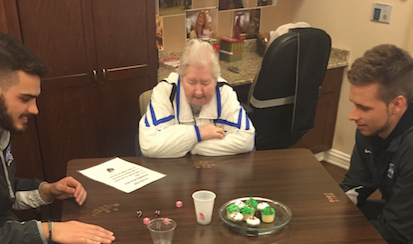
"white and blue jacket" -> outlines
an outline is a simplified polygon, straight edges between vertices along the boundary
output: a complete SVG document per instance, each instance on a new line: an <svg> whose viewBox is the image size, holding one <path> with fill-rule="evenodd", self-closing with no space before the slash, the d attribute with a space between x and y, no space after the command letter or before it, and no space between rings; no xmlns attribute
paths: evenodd
<svg viewBox="0 0 413 244"><path fill-rule="evenodd" d="M171 158L182 157L189 153L210 156L232 155L252 151L254 146L255 129L243 108L238 101L236 92L221 78L218 79L215 93L211 101L207 104L203 105L198 118L194 119L190 105L186 98L178 73L172 72L169 77L155 87L145 115L141 118L139 126L139 141L142 154L147 157L162 158ZM197 127L212 123L226 131L226 135L224 139L213 139L202 141Z"/></svg>

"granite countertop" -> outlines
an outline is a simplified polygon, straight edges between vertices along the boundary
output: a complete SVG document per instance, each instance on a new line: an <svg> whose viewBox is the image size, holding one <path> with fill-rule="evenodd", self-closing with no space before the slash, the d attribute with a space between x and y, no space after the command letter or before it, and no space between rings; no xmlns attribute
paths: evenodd
<svg viewBox="0 0 413 244"><path fill-rule="evenodd" d="M232 86L236 86L248 84L252 83L260 67L262 61L262 57L256 52L256 43L255 39L245 41L244 48L243 57L242 61L230 63L224 61L220 61L221 71L221 76ZM332 48L328 65L328 69L330 69L348 66L349 51L341 49L336 48ZM158 72L158 79L159 81L167 77L172 72L176 69L172 67L161 63L160 62ZM159 54L159 60L163 60L172 57L180 58L180 52L171 52L167 53L161 52ZM231 66L237 67L240 71L239 73L233 73L227 69Z"/></svg>

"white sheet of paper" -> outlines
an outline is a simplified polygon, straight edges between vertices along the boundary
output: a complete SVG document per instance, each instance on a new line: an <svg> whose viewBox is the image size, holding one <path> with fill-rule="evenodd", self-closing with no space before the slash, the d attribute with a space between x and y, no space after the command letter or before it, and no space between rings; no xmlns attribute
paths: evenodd
<svg viewBox="0 0 413 244"><path fill-rule="evenodd" d="M84 175L94 180L108 185L125 192L129 193L146 185L150 183L160 179L167 175L146 168L141 166L124 160L120 158L115 158L108 161L84 170L80 170L79 172Z"/></svg>

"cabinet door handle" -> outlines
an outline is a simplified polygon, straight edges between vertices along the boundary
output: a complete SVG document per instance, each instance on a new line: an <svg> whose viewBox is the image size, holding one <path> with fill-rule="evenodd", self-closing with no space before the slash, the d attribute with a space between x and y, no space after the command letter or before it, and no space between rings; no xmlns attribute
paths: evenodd
<svg viewBox="0 0 413 244"><path fill-rule="evenodd" d="M107 79L106 69L102 69L103 77L102 81L102 85L103 87L106 83Z"/></svg>
<svg viewBox="0 0 413 244"><path fill-rule="evenodd" d="M92 73L93 73L93 77L94 81L93 82L93 86L96 87L97 85L98 79L97 75L97 71L95 70L93 70Z"/></svg>

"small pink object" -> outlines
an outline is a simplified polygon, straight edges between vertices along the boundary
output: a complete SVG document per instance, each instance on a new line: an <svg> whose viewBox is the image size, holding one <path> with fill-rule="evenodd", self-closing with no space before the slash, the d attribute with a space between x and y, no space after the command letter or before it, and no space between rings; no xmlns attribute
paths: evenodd
<svg viewBox="0 0 413 244"><path fill-rule="evenodd" d="M181 208L183 205L182 201L177 201L176 203L176 207Z"/></svg>
<svg viewBox="0 0 413 244"><path fill-rule="evenodd" d="M150 218L146 217L143 219L143 223L147 225L150 221Z"/></svg>
<svg viewBox="0 0 413 244"><path fill-rule="evenodd" d="M164 224L167 225L170 223L170 219L168 218L164 218L163 221Z"/></svg>
<svg viewBox="0 0 413 244"><path fill-rule="evenodd" d="M203 222L205 219L205 217L203 213L198 213L200 214L200 218Z"/></svg>

